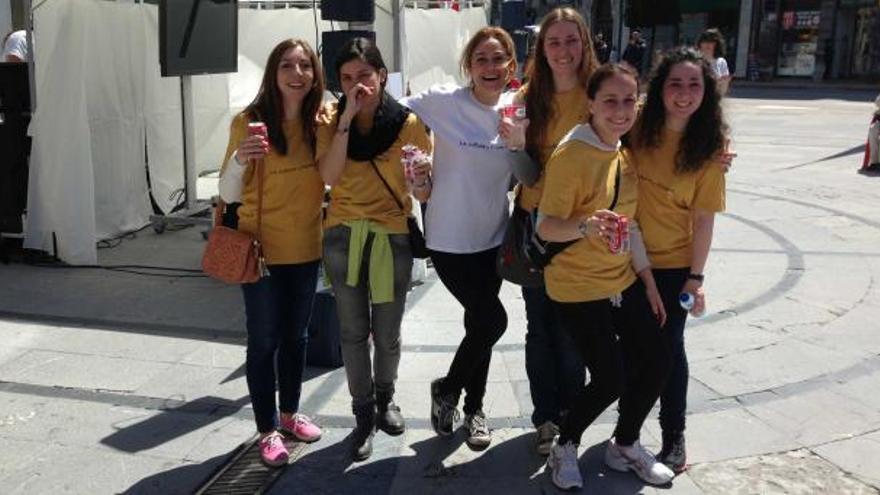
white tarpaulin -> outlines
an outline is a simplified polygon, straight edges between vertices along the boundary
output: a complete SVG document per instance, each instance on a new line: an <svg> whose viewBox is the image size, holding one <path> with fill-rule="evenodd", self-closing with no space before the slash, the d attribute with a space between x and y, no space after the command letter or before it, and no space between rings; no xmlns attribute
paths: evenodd
<svg viewBox="0 0 880 495"><path fill-rule="evenodd" d="M403 44L405 52L405 74L408 80L410 91L414 94L420 92L437 83L455 82L463 83L464 79L459 69L459 60L466 43L475 32L488 24L488 12L484 7L465 8L459 12L449 9L418 9L408 8L404 10Z"/></svg>
<svg viewBox="0 0 880 495"><path fill-rule="evenodd" d="M97 260L96 242L147 225L151 212L147 184L148 176L155 200L165 213L183 200L173 193L184 188L180 88L180 78L161 78L158 57L158 6L97 0L52 0L35 4L34 19L36 92L37 106L30 131L33 137L25 247L54 252L53 233L57 242L57 256L70 264L94 264ZM314 13L309 9L243 9L239 11L238 73L222 75L194 76L196 167L198 173L218 168L227 144L229 120L255 96L270 49L284 38L302 38L315 45ZM401 23L406 74L415 93L433 84L458 78L458 56L472 33L486 24L487 12L484 8L465 9L461 12L439 9L406 9ZM384 47L394 34L381 32L377 36ZM387 31L392 24L384 17L376 25ZM331 29L328 22L319 21L319 31ZM390 65L394 54L384 54Z"/></svg>

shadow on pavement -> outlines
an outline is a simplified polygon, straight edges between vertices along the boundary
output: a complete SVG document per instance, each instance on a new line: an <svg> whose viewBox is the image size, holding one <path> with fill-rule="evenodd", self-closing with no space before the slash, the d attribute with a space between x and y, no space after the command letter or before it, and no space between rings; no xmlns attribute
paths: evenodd
<svg viewBox="0 0 880 495"><path fill-rule="evenodd" d="M492 445L472 460L462 463L457 452L466 438L460 429L452 438L432 437L409 445L411 451L378 459L383 453L380 447L366 463L353 463L349 455L350 435L343 440L319 450L312 450L290 466L272 488L271 493L307 493L311 494L370 493L432 494L437 493L564 493L556 488L543 468L546 459L535 454L532 434L527 433ZM632 495L642 493L646 485L633 474L613 472L603 464L605 441L592 446L582 454L579 464L584 475L585 487L580 493L590 495ZM377 433L374 448L383 441L383 433Z"/></svg>
<svg viewBox="0 0 880 495"><path fill-rule="evenodd" d="M122 427L112 434L102 439L100 443L124 452L135 453L154 448L202 428L224 418L235 414L250 402L249 395L233 401L222 397L206 396L185 403L179 407L163 410L160 414L150 417L145 420L129 426Z"/></svg>
<svg viewBox="0 0 880 495"><path fill-rule="evenodd" d="M181 495L194 493L204 481L226 462L236 451L230 453L214 457L199 464L192 464L181 466L155 474L141 480L123 492L124 495Z"/></svg>

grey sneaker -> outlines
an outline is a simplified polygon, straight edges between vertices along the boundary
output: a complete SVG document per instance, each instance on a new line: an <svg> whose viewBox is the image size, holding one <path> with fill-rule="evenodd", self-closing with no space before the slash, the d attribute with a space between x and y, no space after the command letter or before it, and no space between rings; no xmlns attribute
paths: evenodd
<svg viewBox="0 0 880 495"><path fill-rule="evenodd" d="M464 425L468 433L467 444L473 449L483 449L489 446L491 442L491 435L486 416L481 409L473 414L465 415Z"/></svg>
<svg viewBox="0 0 880 495"><path fill-rule="evenodd" d="M445 436L450 436L453 432L453 424L460 419L459 413L456 407L456 403L451 396L443 396L440 394L439 387L442 382L443 378L439 378L432 381L430 386L431 398L431 422L434 430L438 435Z"/></svg>
<svg viewBox="0 0 880 495"><path fill-rule="evenodd" d="M570 442L563 445L558 445L555 441L551 448L547 461L547 466L551 471L551 479L555 486L563 490L569 490L583 487L583 479L579 469L578 462L577 446Z"/></svg>
<svg viewBox="0 0 880 495"><path fill-rule="evenodd" d="M674 473L679 474L687 470L687 464L685 440L684 435L680 433L667 436L664 432L663 446L660 452L657 456L657 459L673 471Z"/></svg>
<svg viewBox="0 0 880 495"><path fill-rule="evenodd" d="M621 446L613 440L608 442L605 454L605 462L608 467L620 472L632 471L646 483L654 485L664 485L672 481L675 475L670 469L660 462L637 441L632 446Z"/></svg>
<svg viewBox="0 0 880 495"><path fill-rule="evenodd" d="M536 428L536 449L538 454L542 456L548 456L553 445L554 438L559 434L559 427L551 421L547 421Z"/></svg>

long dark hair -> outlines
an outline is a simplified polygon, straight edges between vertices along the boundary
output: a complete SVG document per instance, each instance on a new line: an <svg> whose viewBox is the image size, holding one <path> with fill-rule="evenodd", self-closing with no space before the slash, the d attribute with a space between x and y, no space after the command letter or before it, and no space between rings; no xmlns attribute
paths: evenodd
<svg viewBox="0 0 880 495"><path fill-rule="evenodd" d="M714 43L713 57L718 58L723 57L726 51L724 38L719 29L715 28L711 28L702 32L698 38L696 45L698 48L700 44L705 42Z"/></svg>
<svg viewBox="0 0 880 495"><path fill-rule="evenodd" d="M374 68L377 73L383 70L387 73L387 68L383 59L380 51L374 42L368 38L358 37L349 40L341 47L334 60L334 63L337 76L337 81L341 88L341 67L346 63L353 60L360 60ZM383 77L380 82L382 91L384 92L386 82Z"/></svg>
<svg viewBox="0 0 880 495"><path fill-rule="evenodd" d="M630 143L636 148L649 149L658 147L661 143L662 132L666 118L666 111L663 99L663 87L673 67L681 63L691 63L700 68L704 86L704 95L699 107L689 118L675 161L676 173L685 173L699 170L708 163L711 158L723 149L728 127L724 120L715 78L707 62L698 51L691 48L681 47L670 50L666 53L651 74L645 103L630 134Z"/></svg>
<svg viewBox="0 0 880 495"><path fill-rule="evenodd" d="M284 115L283 102L281 94L277 84L277 74L284 54L289 50L299 46L309 58L313 68L314 77L311 89L304 99L301 110L301 119L305 138L314 153L316 148L316 128L315 119L322 102L325 85L322 67L315 52L306 41L298 39L289 39L281 42L273 49L268 58L260 88L254 100L245 108L245 112L251 119L263 121L267 126L269 142L274 149L281 155L287 155L288 145L282 126Z"/></svg>
<svg viewBox="0 0 880 495"><path fill-rule="evenodd" d="M578 71L578 76L581 87L585 87L589 78L597 67L597 63L590 32L583 17L575 10L569 7L555 8L544 17L540 25L533 57L525 70L529 81L525 93L526 110L530 123L526 131L526 151L535 159L539 159L541 146L545 139L549 123L555 118L552 104L555 91L553 74L544 52L544 45L547 32L552 25L561 22L573 22L577 27L582 43L582 58Z"/></svg>

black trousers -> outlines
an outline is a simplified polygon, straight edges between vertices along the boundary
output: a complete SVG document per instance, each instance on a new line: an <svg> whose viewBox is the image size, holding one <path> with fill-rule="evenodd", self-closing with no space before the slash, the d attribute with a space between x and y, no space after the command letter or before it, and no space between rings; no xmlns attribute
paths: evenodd
<svg viewBox="0 0 880 495"><path fill-rule="evenodd" d="M458 348L440 390L443 395L453 394L458 398L463 388L466 393L463 409L465 414L472 414L481 409L486 387L493 345L500 339L507 327L507 315L499 297L502 280L496 273L495 262L497 247L483 252L463 254L456 254L431 251L431 258L440 280L464 308L464 319L465 335Z"/></svg>
<svg viewBox="0 0 880 495"><path fill-rule="evenodd" d="M651 311L642 282L638 280L623 292L619 308L608 299L576 303L554 303L561 326L569 332L583 358L590 375L590 381L580 393L561 426L559 444L571 441L578 445L584 431L606 408L619 398L619 416L614 436L620 445L630 445L638 439L641 426L657 399L668 375L671 361L669 351L658 323Z"/></svg>

